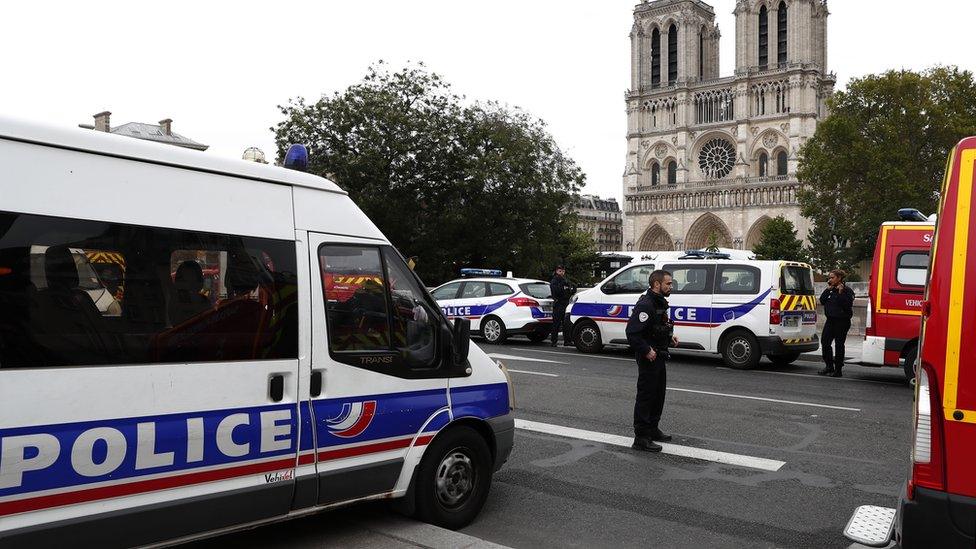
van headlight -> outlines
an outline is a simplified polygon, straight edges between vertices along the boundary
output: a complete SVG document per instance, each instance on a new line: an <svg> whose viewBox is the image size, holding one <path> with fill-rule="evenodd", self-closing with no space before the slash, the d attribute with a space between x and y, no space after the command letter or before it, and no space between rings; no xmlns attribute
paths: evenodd
<svg viewBox="0 0 976 549"><path fill-rule="evenodd" d="M513 381L507 368L501 360L496 361L506 380L507 388L508 390L509 406L511 412L515 409L515 397Z"/></svg>

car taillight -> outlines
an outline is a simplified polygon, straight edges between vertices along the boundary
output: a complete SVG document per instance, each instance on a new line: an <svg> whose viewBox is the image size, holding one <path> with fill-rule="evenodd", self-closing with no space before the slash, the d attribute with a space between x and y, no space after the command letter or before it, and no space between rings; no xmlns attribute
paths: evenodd
<svg viewBox="0 0 976 549"><path fill-rule="evenodd" d="M944 477L941 423L942 412L937 389L932 384L927 365L923 363L917 371L912 452L912 475L908 487L908 497L913 500L915 485L938 490L944 490Z"/></svg>
<svg viewBox="0 0 976 549"><path fill-rule="evenodd" d="M514 297L508 299L508 302L515 304L515 306L520 307L540 307L539 302L533 299L525 297Z"/></svg>
<svg viewBox="0 0 976 549"><path fill-rule="evenodd" d="M771 299L770 304L769 321L770 325L779 325L781 321L781 305L780 300L776 299Z"/></svg>

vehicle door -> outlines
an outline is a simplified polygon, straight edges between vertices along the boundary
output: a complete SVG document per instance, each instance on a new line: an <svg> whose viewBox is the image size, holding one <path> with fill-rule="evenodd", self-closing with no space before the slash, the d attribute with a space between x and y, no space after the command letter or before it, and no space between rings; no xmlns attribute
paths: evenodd
<svg viewBox="0 0 976 549"><path fill-rule="evenodd" d="M768 330L768 301L770 286L762 287L762 270L756 266L741 264L717 264L716 269L715 282L712 303L711 322L716 325L719 334L732 325L746 326L752 332L758 334L766 334ZM802 311L797 317L796 329L798 335L802 318ZM717 344L717 339L711 342Z"/></svg>
<svg viewBox="0 0 976 549"><path fill-rule="evenodd" d="M715 264L677 263L675 264L666 264L661 268L672 273L674 283L669 301L671 318L674 322L675 334L679 339L679 347L703 350L712 350L712 329L720 325L720 320L712 318L712 297L714 282Z"/></svg>
<svg viewBox="0 0 976 549"><path fill-rule="evenodd" d="M444 315L449 319L463 317L463 315L459 315L457 309L457 298L463 282L451 282L440 287L431 292L431 296L436 300Z"/></svg>
<svg viewBox="0 0 976 549"><path fill-rule="evenodd" d="M318 500L323 505L390 492L395 487L412 448L425 445L431 437L417 437L433 425L430 420L439 414L447 416L447 367L441 363L450 347L450 332L435 302L427 296L420 282L393 247L373 240L309 233L311 268L321 270L321 276L312 276L312 356L311 395L319 481ZM351 294L317 286L315 281L327 279L332 273L355 273L370 280Z"/></svg>
<svg viewBox="0 0 976 549"><path fill-rule="evenodd" d="M601 286L597 299L599 303L589 306L590 312L589 316L598 322L604 341L609 342L616 341L621 342L626 340L626 324L629 319L633 307L642 294L647 291L650 274L654 271L654 264L643 264L630 267L622 271ZM576 310L574 305L574 315Z"/></svg>
<svg viewBox="0 0 976 549"><path fill-rule="evenodd" d="M0 531L48 525L45 535L63 535L58 544L99 545L109 531L113 545L139 545L287 514L292 504L298 439L298 325L296 245L287 232L277 231L281 238L264 238L0 212ZM92 300L72 250L112 252L123 266L117 310L100 310ZM236 292L212 302L203 293L202 266L210 259L222 266L221 276ZM30 280L45 281L39 289Z"/></svg>
<svg viewBox="0 0 976 549"><path fill-rule="evenodd" d="M463 282L457 301L457 308L458 316L462 316L471 320L471 328L473 332L480 329L481 323L490 300L488 296L486 282L482 281L469 281Z"/></svg>

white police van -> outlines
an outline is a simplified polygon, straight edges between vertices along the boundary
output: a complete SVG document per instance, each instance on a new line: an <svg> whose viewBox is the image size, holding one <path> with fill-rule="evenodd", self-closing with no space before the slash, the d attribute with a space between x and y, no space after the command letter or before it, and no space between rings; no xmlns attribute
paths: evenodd
<svg viewBox="0 0 976 549"><path fill-rule="evenodd" d="M372 498L400 498L404 508L431 522L456 529L471 521L485 501L493 472L508 458L513 442L513 400L507 372L469 342L467 321L448 322L399 253L335 183L311 175L87 130L46 128L0 118L0 542L0 546L127 546L177 542ZM110 252L125 262L118 315L103 314L81 285L73 250ZM43 247L43 285L32 282L31 253ZM204 292L204 271L216 285ZM287 161L302 164L300 148Z"/></svg>
<svg viewBox="0 0 976 549"><path fill-rule="evenodd" d="M813 351L819 347L816 331L817 314L811 268L807 264L795 262L727 259L724 254L689 253L678 259L665 258L631 263L616 271L597 285L574 296L569 312L574 342L579 351L589 353L599 352L605 343L627 344L625 329L633 306L648 287L649 276L656 268L672 272L674 283L670 302L670 314L681 349L721 353L727 365L736 368L753 368L764 354L778 365L786 365L796 360L801 352Z"/></svg>
<svg viewBox="0 0 976 549"><path fill-rule="evenodd" d="M466 278L450 281L434 289L431 294L441 307L442 311L449 319L466 318L470 320L472 329L478 331L486 342L492 344L503 343L510 335L525 335L532 342L542 341L550 334L552 325L552 301L549 283L540 280L508 277L503 279L501 270L471 269L461 269L461 275L486 274L488 277Z"/></svg>

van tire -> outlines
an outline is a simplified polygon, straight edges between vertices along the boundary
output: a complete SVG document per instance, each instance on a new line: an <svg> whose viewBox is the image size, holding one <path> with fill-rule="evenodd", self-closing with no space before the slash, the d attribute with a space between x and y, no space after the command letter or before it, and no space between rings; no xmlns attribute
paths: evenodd
<svg viewBox="0 0 976 549"><path fill-rule="evenodd" d="M488 316L482 319L480 331L483 339L490 344L499 344L504 343L507 338L506 328L502 320L496 316Z"/></svg>
<svg viewBox="0 0 976 549"><path fill-rule="evenodd" d="M767 355L767 357L775 366L780 367L784 367L789 365L796 361L799 357L801 353L796 352L790 353L775 355Z"/></svg>
<svg viewBox="0 0 976 549"><path fill-rule="evenodd" d="M456 426L438 435L428 447L417 470L416 485L416 505L417 517L426 522L453 530L461 528L471 523L484 505L491 485L492 467L491 452L484 438L470 426Z"/></svg>
<svg viewBox="0 0 976 549"><path fill-rule="evenodd" d="M576 323L576 327L573 331L573 341L577 350L581 352L590 354L600 352L603 348L602 337L598 327L592 320L585 320Z"/></svg>
<svg viewBox="0 0 976 549"><path fill-rule="evenodd" d="M762 356L758 341L752 333L744 330L737 330L723 336L721 348L721 353L727 366L736 369L752 369L757 366Z"/></svg>
<svg viewBox="0 0 976 549"><path fill-rule="evenodd" d="M918 350L917 342L904 350L905 361L903 367L907 382L914 387L915 381L915 363L917 362Z"/></svg>

